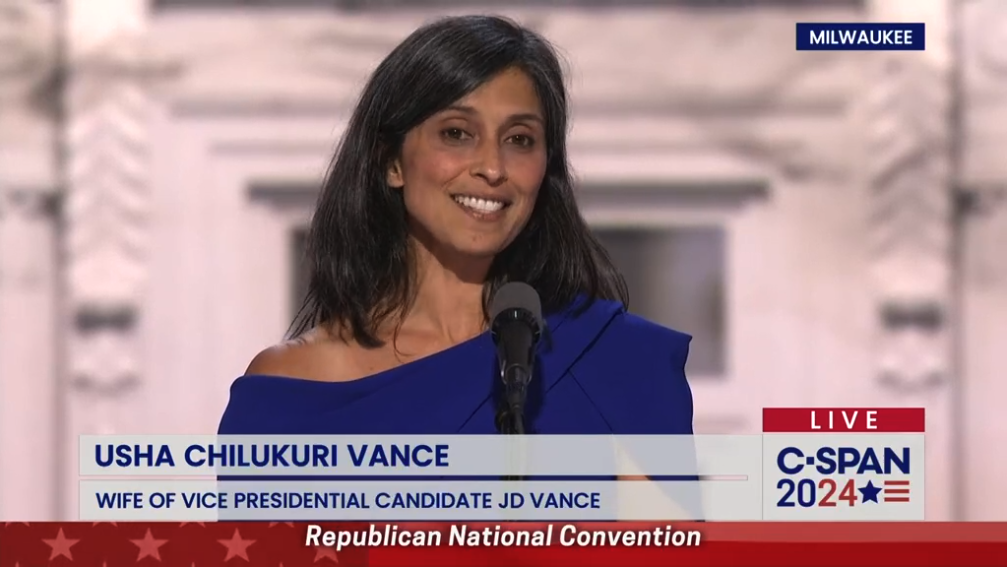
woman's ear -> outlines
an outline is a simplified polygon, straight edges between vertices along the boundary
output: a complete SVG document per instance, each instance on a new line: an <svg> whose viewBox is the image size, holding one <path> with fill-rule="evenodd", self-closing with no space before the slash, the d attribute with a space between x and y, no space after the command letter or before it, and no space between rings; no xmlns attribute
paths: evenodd
<svg viewBox="0 0 1007 567"><path fill-rule="evenodd" d="M386 182L390 188L402 188L404 185L404 179L402 173L401 163L398 159L394 159L389 164L386 176Z"/></svg>

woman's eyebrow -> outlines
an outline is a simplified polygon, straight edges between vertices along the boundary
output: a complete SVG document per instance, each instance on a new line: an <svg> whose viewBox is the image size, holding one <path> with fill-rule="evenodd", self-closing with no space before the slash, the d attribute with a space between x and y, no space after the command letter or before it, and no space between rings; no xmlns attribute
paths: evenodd
<svg viewBox="0 0 1007 567"><path fill-rule="evenodd" d="M538 113L516 113L508 117L507 122L532 121L544 124L544 120ZM478 114L478 111L473 107L465 105L454 104L445 108L445 111L455 111L470 115Z"/></svg>

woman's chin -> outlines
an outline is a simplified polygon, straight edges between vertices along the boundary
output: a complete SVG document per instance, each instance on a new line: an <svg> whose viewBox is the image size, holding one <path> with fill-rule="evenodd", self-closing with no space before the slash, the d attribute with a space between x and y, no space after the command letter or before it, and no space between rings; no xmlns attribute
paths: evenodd
<svg viewBox="0 0 1007 567"><path fill-rule="evenodd" d="M460 259L467 259L476 262L490 262L500 253L501 249L499 246L489 246L467 245L453 248L455 253Z"/></svg>
<svg viewBox="0 0 1007 567"><path fill-rule="evenodd" d="M455 257L460 261L483 262L491 262L505 247L505 243L502 239L498 241L496 240L485 239L473 240L460 239L457 241L448 243L444 248L450 251L450 255Z"/></svg>

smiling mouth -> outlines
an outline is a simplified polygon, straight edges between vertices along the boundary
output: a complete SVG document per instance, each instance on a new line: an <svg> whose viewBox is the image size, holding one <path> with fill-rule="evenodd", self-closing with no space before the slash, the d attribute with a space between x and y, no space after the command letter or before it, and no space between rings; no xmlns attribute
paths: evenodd
<svg viewBox="0 0 1007 567"><path fill-rule="evenodd" d="M506 201L481 198L464 195L454 195L453 198L459 205L474 212L484 214L491 214L500 211L511 204Z"/></svg>

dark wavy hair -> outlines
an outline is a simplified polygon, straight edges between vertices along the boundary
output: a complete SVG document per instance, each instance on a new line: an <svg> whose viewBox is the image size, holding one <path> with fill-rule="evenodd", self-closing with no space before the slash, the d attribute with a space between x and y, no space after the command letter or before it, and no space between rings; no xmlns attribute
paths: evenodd
<svg viewBox="0 0 1007 567"><path fill-rule="evenodd" d="M547 167L534 209L523 232L493 260L483 293L484 314L494 291L508 281L524 281L539 291L546 314L567 308L581 295L586 296L582 309L596 299L610 299L629 304L625 282L587 226L576 206L566 147L568 105L561 64L551 45L541 36L505 18L489 16L464 16L443 19L417 29L381 62L364 89L325 180L307 237L307 262L310 273L306 296L290 331L294 337L317 325L339 325L362 346L373 347L382 345L376 331L391 317L400 317L416 295L403 193L386 185L387 168L400 151L407 132L509 68L519 68L532 79L541 102L546 121Z"/></svg>

